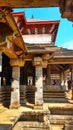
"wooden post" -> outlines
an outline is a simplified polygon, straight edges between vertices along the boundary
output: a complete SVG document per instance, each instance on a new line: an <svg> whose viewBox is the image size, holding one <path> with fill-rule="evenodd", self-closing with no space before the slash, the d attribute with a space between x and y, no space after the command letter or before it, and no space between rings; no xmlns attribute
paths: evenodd
<svg viewBox="0 0 73 130"><path fill-rule="evenodd" d="M1 89L1 78L2 66L2 52L0 52L0 91Z"/></svg>
<svg viewBox="0 0 73 130"><path fill-rule="evenodd" d="M71 98L73 101L73 65L71 65L71 84L72 94L72 98Z"/></svg>

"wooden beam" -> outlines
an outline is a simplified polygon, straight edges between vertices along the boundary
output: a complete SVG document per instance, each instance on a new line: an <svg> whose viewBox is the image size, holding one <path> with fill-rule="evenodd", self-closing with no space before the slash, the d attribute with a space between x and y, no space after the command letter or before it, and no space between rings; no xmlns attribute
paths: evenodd
<svg viewBox="0 0 73 130"><path fill-rule="evenodd" d="M16 53L11 50L5 47L3 47L2 50L9 58L16 58L19 57L15 54Z"/></svg>
<svg viewBox="0 0 73 130"><path fill-rule="evenodd" d="M0 7L3 7L1 6L5 7L6 5L6 7L19 8L25 8L29 7L27 8L34 7L49 7L54 6L55 7L59 5L59 0L44 0L46 1L42 0L43 1L39 0L15 0L17 1L13 0L0 0Z"/></svg>
<svg viewBox="0 0 73 130"><path fill-rule="evenodd" d="M57 58L53 59L49 61L48 60L48 64L73 64L73 58L67 58L59 59L61 58L57 59L59 58L55 59Z"/></svg>
<svg viewBox="0 0 73 130"><path fill-rule="evenodd" d="M25 44L22 38L22 36L17 26L17 24L16 24L14 19L10 11L8 10L4 10L6 9L2 10L4 17L6 21L12 29L14 31L13 38L15 41L19 40L17 41L19 41L18 44L16 43L18 42L14 42L17 44L17 46L19 46L25 53L27 51L26 48Z"/></svg>
<svg viewBox="0 0 73 130"><path fill-rule="evenodd" d="M0 42L0 48L5 47L6 47L6 43L7 44L5 40L4 42Z"/></svg>
<svg viewBox="0 0 73 130"><path fill-rule="evenodd" d="M60 65L56 65L62 70L64 70L63 66L59 64Z"/></svg>
<svg viewBox="0 0 73 130"><path fill-rule="evenodd" d="M60 72L61 69L56 65L53 66Z"/></svg>

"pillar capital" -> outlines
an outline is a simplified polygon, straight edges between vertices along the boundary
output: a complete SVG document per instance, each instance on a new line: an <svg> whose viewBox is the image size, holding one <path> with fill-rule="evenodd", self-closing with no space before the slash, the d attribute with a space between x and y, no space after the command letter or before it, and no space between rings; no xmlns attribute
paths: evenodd
<svg viewBox="0 0 73 130"><path fill-rule="evenodd" d="M13 59L10 59L10 65L13 66L17 66L15 67L19 66L18 67L24 66L25 62L25 60L21 58L17 58Z"/></svg>
<svg viewBox="0 0 73 130"><path fill-rule="evenodd" d="M41 66L42 64L42 58L38 56L39 57L34 57L33 61L33 65L36 66Z"/></svg>
<svg viewBox="0 0 73 130"><path fill-rule="evenodd" d="M33 65L36 66L42 66L42 68L46 68L48 63L47 60L43 60L42 57L34 57L33 61Z"/></svg>

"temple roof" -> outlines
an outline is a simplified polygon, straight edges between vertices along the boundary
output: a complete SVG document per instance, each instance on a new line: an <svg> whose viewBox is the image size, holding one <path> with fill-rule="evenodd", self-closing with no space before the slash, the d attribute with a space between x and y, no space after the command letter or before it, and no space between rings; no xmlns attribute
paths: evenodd
<svg viewBox="0 0 73 130"><path fill-rule="evenodd" d="M6 25L10 25L6 27L9 31L9 27L11 29L9 33L8 31L9 35L10 33L12 34L7 36L7 32L6 35L5 39L3 41L3 36L2 34L2 40L0 44L0 49L10 58L25 58L30 57L27 59L31 58L31 59L35 56L41 55L44 59L48 60L48 58L54 58L48 63L52 64L63 63L64 65L64 61L67 65L68 63L72 64L73 60L73 50L70 50L63 48L55 46L54 45L58 29L60 21L37 20L33 18L32 20L27 20L24 13L13 13L12 11L12 15L6 11L4 10L5 16L2 20L1 18L1 22L4 23L4 21ZM3 35L5 32L3 30ZM2 21L3 19L3 22ZM55 59L57 60L54 60ZM67 60L64 60L65 59Z"/></svg>
<svg viewBox="0 0 73 130"><path fill-rule="evenodd" d="M45 44L39 44L41 43L37 44L32 44L26 43L26 48L27 46L28 53L35 54L42 54L51 53L57 50L60 50L60 47L54 46L52 46L48 44L43 43Z"/></svg>
<svg viewBox="0 0 73 130"><path fill-rule="evenodd" d="M50 35L51 36L50 39L51 37L50 44L53 43L54 45L55 42L58 29L60 21L58 20L55 21L45 20L36 19L32 18L28 20L28 18L27 20L24 13L12 13L13 16L16 22L19 29L23 36L24 35L28 35L30 39L31 35L37 35L35 36L42 34L44 37L45 39L45 35L43 34L48 34L48 37Z"/></svg>
<svg viewBox="0 0 73 130"><path fill-rule="evenodd" d="M65 48L61 48L60 50L55 51L54 58L67 58L65 57L69 58L73 57L73 50L70 50Z"/></svg>
<svg viewBox="0 0 73 130"><path fill-rule="evenodd" d="M43 53L41 54L45 53L49 53L47 52L51 53L54 52L54 58L73 58L73 50L71 50L64 48L56 46L54 46L47 44L43 43L45 44L39 44L41 43L37 44L31 44L27 43L26 46L28 50L28 53L32 53L37 54L38 53L39 54Z"/></svg>

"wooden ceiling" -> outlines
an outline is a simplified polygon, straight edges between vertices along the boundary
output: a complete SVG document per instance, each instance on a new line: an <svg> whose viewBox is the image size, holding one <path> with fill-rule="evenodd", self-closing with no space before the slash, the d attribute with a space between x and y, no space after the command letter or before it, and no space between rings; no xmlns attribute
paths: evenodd
<svg viewBox="0 0 73 130"><path fill-rule="evenodd" d="M17 1L13 0L0 0L0 6L3 7L8 6L6 7L16 8L20 8L25 7L23 8L29 7L27 8L34 7L44 7L57 6L59 5L59 0L44 0L46 1L42 0L43 1L39 0L15 0Z"/></svg>

